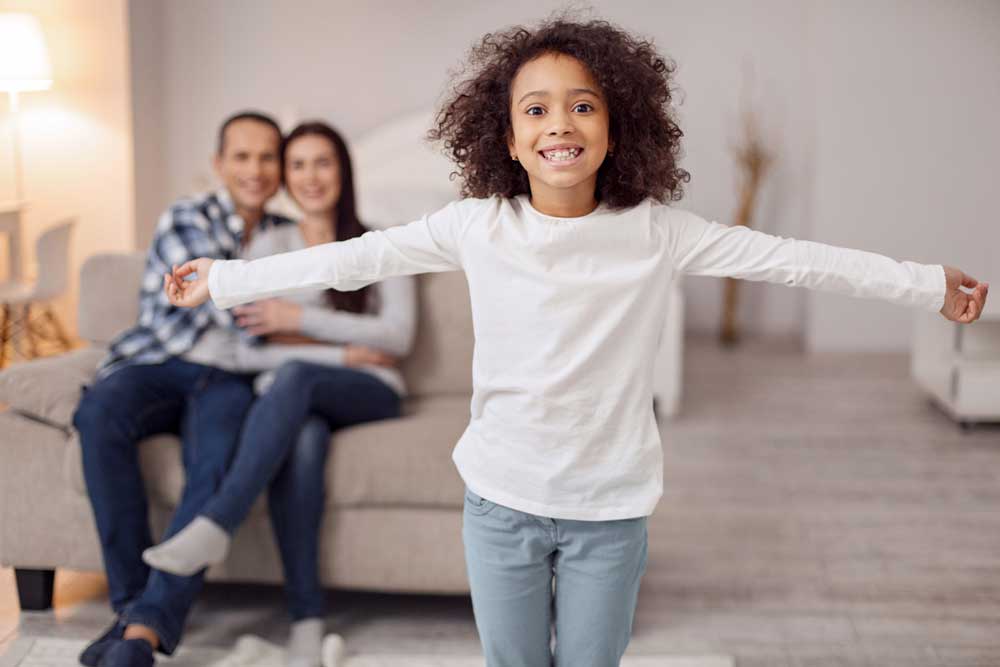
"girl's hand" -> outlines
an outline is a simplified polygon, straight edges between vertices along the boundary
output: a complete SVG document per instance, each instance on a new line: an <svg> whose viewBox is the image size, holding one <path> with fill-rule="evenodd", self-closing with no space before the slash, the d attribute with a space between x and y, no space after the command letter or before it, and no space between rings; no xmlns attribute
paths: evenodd
<svg viewBox="0 0 1000 667"><path fill-rule="evenodd" d="M945 302L940 312L946 319L965 324L973 322L979 318L985 305L989 286L988 283L981 283L954 267L945 266L946 286ZM964 287L971 289L972 293L966 293L959 288Z"/></svg>
<svg viewBox="0 0 1000 667"><path fill-rule="evenodd" d="M358 345L346 345L344 352L344 365L352 367L367 365L390 366L394 366L397 360L393 357L378 350Z"/></svg>
<svg viewBox="0 0 1000 667"><path fill-rule="evenodd" d="M207 258L200 258L190 261L180 266L174 265L172 273L164 274L164 291L171 304L178 307L192 308L200 305L207 301L210 296L208 286L208 275L214 260ZM184 279L192 274L197 274L196 279L186 280Z"/></svg>
<svg viewBox="0 0 1000 667"><path fill-rule="evenodd" d="M233 308L233 312L237 317L237 325L245 329L252 335L259 336L277 333L297 333L301 325L302 306L285 299L273 298Z"/></svg>

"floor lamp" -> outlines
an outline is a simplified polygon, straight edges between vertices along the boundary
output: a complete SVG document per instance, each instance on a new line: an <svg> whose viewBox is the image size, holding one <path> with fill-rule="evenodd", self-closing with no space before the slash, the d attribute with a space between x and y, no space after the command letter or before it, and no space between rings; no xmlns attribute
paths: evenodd
<svg viewBox="0 0 1000 667"><path fill-rule="evenodd" d="M19 105L19 93L50 89L52 81L51 68L45 41L38 19L31 14L7 12L0 14L0 91L8 93L11 114L14 167L15 200L19 202L24 199L20 138Z"/></svg>
<svg viewBox="0 0 1000 667"><path fill-rule="evenodd" d="M25 13L1 12L0 17L0 92L7 92L9 97L12 143L14 166L14 207L17 212L23 207L24 191L19 105L19 95L24 92L46 90L51 87L52 75L47 49L40 23L35 16ZM20 303L17 296L15 283L13 292L8 288L0 304L0 366L4 365L7 342L14 338L19 328L24 330L34 352L37 329L31 318L31 302ZM14 318L15 308L23 310L23 316ZM12 258L21 250L15 247L10 250ZM12 244L18 235L14 233L7 241ZM46 312L51 319L51 310L47 306ZM19 216L15 223L19 227L21 222ZM59 328L61 338L66 339Z"/></svg>

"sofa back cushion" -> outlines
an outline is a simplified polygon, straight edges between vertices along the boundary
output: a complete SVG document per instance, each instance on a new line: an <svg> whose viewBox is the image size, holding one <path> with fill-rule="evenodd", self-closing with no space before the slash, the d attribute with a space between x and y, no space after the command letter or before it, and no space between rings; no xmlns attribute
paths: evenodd
<svg viewBox="0 0 1000 667"><path fill-rule="evenodd" d="M441 394L468 395L472 393L472 363L474 339L469 292L465 273L460 271L422 274L417 277L419 311L416 337L411 352L400 365L409 393L414 396L443 395Z"/></svg>
<svg viewBox="0 0 1000 667"><path fill-rule="evenodd" d="M78 321L78 332L80 337L96 345L106 345L117 335L137 322L139 291L144 267L145 253L128 253L100 254L92 256L85 261L81 270Z"/></svg>

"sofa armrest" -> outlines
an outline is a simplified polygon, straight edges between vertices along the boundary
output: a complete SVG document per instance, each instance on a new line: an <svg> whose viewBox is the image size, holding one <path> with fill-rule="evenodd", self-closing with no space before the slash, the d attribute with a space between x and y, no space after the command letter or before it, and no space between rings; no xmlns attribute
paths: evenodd
<svg viewBox="0 0 1000 667"><path fill-rule="evenodd" d="M95 346L75 350L63 355L43 358L12 365L0 372L0 403L6 404L11 409L33 418L61 428L71 428L73 414L79 401L82 386L92 381L95 375L97 365L106 353L105 349Z"/></svg>

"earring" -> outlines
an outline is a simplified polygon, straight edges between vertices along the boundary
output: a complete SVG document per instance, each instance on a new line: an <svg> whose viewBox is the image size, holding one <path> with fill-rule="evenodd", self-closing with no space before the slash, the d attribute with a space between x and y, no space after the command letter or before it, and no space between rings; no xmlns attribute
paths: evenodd
<svg viewBox="0 0 1000 667"><path fill-rule="evenodd" d="M518 159L516 155L512 155L511 157L512 161L518 161Z"/></svg>

